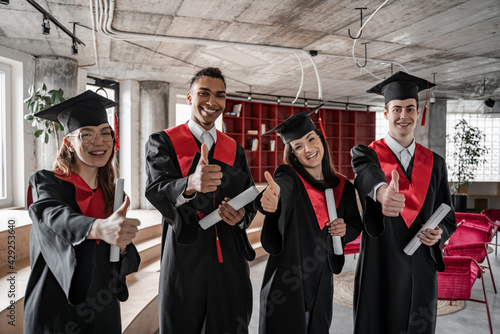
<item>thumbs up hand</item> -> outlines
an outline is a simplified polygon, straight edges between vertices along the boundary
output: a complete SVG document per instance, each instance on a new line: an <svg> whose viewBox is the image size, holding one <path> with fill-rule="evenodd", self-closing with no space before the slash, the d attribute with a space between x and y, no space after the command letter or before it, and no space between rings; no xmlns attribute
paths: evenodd
<svg viewBox="0 0 500 334"><path fill-rule="evenodd" d="M381 203L382 207L382 213L386 216L393 217L397 217L402 212L404 207L405 197L403 194L399 193L399 175L397 171L393 170L391 175L392 177L391 181L389 185L384 185L379 188L377 192L377 200Z"/></svg>
<svg viewBox="0 0 500 334"><path fill-rule="evenodd" d="M106 219L97 219L95 220L89 233L86 239L100 239L111 245L115 245L119 247L123 250L127 245L131 243L137 232L140 221L137 219L126 217L127 210L130 204L130 200L127 195L124 202L121 207Z"/></svg>
<svg viewBox="0 0 500 334"><path fill-rule="evenodd" d="M265 189L261 198L261 204L264 211L272 213L276 211L278 207L279 200L280 188L278 184L274 181L270 173L266 171L264 175L266 180L269 186Z"/></svg>
<svg viewBox="0 0 500 334"><path fill-rule="evenodd" d="M196 169L195 172L188 177L188 183L184 195L189 196L197 192L206 193L210 192L214 192L221 183L221 181L223 174L219 165L213 165L209 164L208 159L208 148L206 144L202 144L201 149L201 156Z"/></svg>

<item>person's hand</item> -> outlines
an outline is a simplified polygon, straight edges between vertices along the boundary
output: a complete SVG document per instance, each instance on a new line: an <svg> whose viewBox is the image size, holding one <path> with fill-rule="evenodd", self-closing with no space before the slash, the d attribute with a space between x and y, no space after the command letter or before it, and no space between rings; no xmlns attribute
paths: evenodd
<svg viewBox="0 0 500 334"><path fill-rule="evenodd" d="M382 213L386 216L392 217L396 217L402 212L404 207L405 197L403 194L399 193L399 175L397 171L393 169L392 174L392 178L390 183L388 186L384 185L380 187L377 191L377 200L381 203L382 207Z"/></svg>
<svg viewBox="0 0 500 334"><path fill-rule="evenodd" d="M99 239L103 240L109 244L118 246L123 251L127 245L131 243L137 232L140 221L137 219L126 217L127 210L130 204L130 200L127 195L124 202L121 207L106 219L96 219L93 224L88 236L88 239Z"/></svg>
<svg viewBox="0 0 500 334"><path fill-rule="evenodd" d="M261 204L264 211L271 213L275 212L277 210L279 201L280 188L278 184L274 181L270 173L267 170L264 175L267 182L268 182L268 186L264 192L261 198Z"/></svg>
<svg viewBox="0 0 500 334"><path fill-rule="evenodd" d="M327 222L326 225L328 228L329 233L333 236L338 236L342 237L345 236L346 232L346 225L343 219L344 218L337 218L331 222Z"/></svg>
<svg viewBox="0 0 500 334"><path fill-rule="evenodd" d="M210 165L208 162L208 148L206 144L202 144L201 149L201 156L197 166L195 172L188 177L188 183L184 195L189 196L197 192L206 193L210 192L214 192L221 183L221 181L223 174L219 165Z"/></svg>
<svg viewBox="0 0 500 334"><path fill-rule="evenodd" d="M421 232L421 233L423 233L418 235L423 245L431 246L437 243L441 238L442 233L443 233L442 229L438 226L436 228L432 229L427 229Z"/></svg>
<svg viewBox="0 0 500 334"><path fill-rule="evenodd" d="M240 210L234 210L231 205L230 206L227 202L231 199L227 197L224 198L224 199L218 207L219 209L219 214L223 221L232 226L236 225L238 223L243 219L245 214L245 209L243 208L238 209Z"/></svg>

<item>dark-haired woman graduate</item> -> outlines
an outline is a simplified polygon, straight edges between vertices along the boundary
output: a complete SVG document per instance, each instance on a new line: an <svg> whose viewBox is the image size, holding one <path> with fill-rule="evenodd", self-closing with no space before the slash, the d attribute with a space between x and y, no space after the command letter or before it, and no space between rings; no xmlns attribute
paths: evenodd
<svg viewBox="0 0 500 334"><path fill-rule="evenodd" d="M113 163L114 149L113 132L107 120L106 108L115 103L93 92L89 91L35 114L37 117L59 122L64 126L65 136L52 170L41 170L32 175L29 181L32 203L29 207L29 213L33 222L30 243L31 272L27 286L24 303L24 333L121 333L121 322L119 301L124 301L129 297L125 279L126 275L137 270L140 260L137 250L131 242L137 232L138 220L126 218L126 211L129 204L128 196L120 208L113 213L115 174ZM118 262L110 262L110 245L118 245L122 251Z"/></svg>
<svg viewBox="0 0 500 334"><path fill-rule="evenodd" d="M344 255L335 255L333 249L332 236L342 237L342 246L358 237L362 229L362 225L357 205L354 187L343 175L336 173L331 160L327 143L323 135L315 126L309 115L318 110L318 107L292 116L267 133L278 131L285 145L284 158L285 164L278 167L274 174L274 180L267 171L265 175L269 185L255 200L254 204L265 216L261 239L263 247L270 254L265 271L261 292L261 305L259 330L260 334L285 333L328 333L332 319L333 287L333 275L341 272L344 262ZM330 222L325 195L326 188L333 188L338 218Z"/></svg>

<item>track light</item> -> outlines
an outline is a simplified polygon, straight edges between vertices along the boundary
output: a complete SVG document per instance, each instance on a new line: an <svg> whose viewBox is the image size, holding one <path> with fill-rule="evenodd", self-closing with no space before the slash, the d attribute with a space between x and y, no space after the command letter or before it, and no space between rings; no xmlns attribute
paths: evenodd
<svg viewBox="0 0 500 334"><path fill-rule="evenodd" d="M72 53L72 55L77 55L78 53L78 48L77 44L75 40L73 40L72 49L71 47Z"/></svg>
<svg viewBox="0 0 500 334"><path fill-rule="evenodd" d="M495 101L490 98L484 102L487 107L492 108L494 107L495 103Z"/></svg>
<svg viewBox="0 0 500 334"><path fill-rule="evenodd" d="M308 105L307 99L304 99L304 106L307 107Z"/></svg>
<svg viewBox="0 0 500 334"><path fill-rule="evenodd" d="M0 4L7 5L9 5L9 0L0 0Z"/></svg>
<svg viewBox="0 0 500 334"><path fill-rule="evenodd" d="M349 111L349 105L347 102L345 106L345 111Z"/></svg>
<svg viewBox="0 0 500 334"><path fill-rule="evenodd" d="M50 21L47 15L44 15L43 17L43 21L41 27L42 25L42 34L45 35L49 35L50 33Z"/></svg>
<svg viewBox="0 0 500 334"><path fill-rule="evenodd" d="M251 93L249 93L247 99L249 102L252 100Z"/></svg>
<svg viewBox="0 0 500 334"><path fill-rule="evenodd" d="M277 104L280 104L281 103L281 99L279 95L277 98Z"/></svg>

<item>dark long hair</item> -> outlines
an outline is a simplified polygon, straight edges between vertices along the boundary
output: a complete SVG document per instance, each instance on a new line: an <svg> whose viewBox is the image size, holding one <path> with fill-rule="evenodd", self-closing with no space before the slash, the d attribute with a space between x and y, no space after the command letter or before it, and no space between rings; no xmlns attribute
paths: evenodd
<svg viewBox="0 0 500 334"><path fill-rule="evenodd" d="M111 214L113 209L114 201L115 182L117 175L114 164L114 156L115 139L114 131L112 130L113 142L112 153L105 166L99 168L98 175L98 181L103 190L106 203L105 208L107 214ZM53 167L53 171L59 175L64 176L68 176L70 172L75 171L76 164L74 155L75 153L69 151L69 149L66 145L62 145L57 155L54 160Z"/></svg>
<svg viewBox="0 0 500 334"><path fill-rule="evenodd" d="M314 179L312 175L307 171L299 161L293 152L290 143L285 144L284 153L284 163L291 166L304 180L317 189L324 190L328 188L332 188L338 185L340 181L339 177L337 175L330 153L329 147L327 142L321 131L317 129L314 130L319 137L324 148L324 154L321 163L324 180L322 181Z"/></svg>

